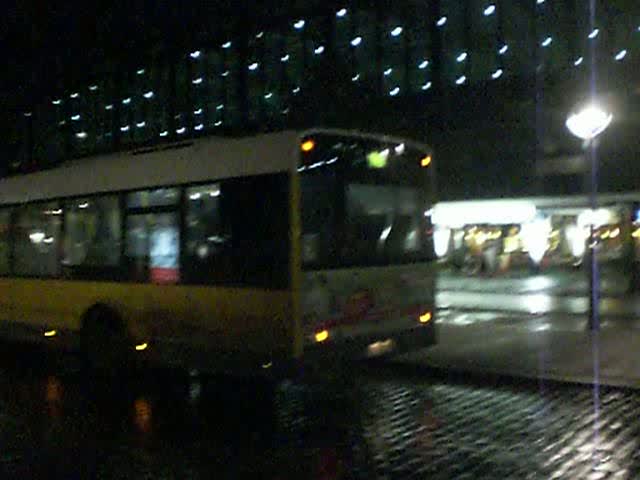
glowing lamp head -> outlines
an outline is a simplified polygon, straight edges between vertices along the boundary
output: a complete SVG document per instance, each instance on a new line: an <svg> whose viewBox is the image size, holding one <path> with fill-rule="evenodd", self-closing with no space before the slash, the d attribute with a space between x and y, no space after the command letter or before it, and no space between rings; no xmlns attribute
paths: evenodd
<svg viewBox="0 0 640 480"><path fill-rule="evenodd" d="M314 140L310 139L306 139L308 140L303 141L301 145L301 150L306 153L311 151L315 148L315 144Z"/></svg>
<svg viewBox="0 0 640 480"><path fill-rule="evenodd" d="M316 332L314 337L316 342L319 343L326 341L329 337L329 332L327 329Z"/></svg>
<svg viewBox="0 0 640 480"><path fill-rule="evenodd" d="M423 157L420 162L421 167L427 167L431 164L432 160L432 159L431 155L427 155Z"/></svg>
<svg viewBox="0 0 640 480"><path fill-rule="evenodd" d="M591 140L604 131L609 125L613 119L613 115L594 104L586 107L577 113L570 115L565 122L566 126L573 135L583 140Z"/></svg>
<svg viewBox="0 0 640 480"><path fill-rule="evenodd" d="M432 320L432 313L430 312L425 312L425 313L419 316L419 321L421 324L425 324Z"/></svg>

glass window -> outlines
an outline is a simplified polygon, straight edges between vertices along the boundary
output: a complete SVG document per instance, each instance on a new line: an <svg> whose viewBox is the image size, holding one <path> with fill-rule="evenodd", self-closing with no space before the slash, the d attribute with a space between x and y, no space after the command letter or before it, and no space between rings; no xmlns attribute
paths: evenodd
<svg viewBox="0 0 640 480"><path fill-rule="evenodd" d="M127 195L127 208L144 208L153 207L174 205L179 202L179 192L177 188L162 188L158 189L138 191Z"/></svg>
<svg viewBox="0 0 640 480"><path fill-rule="evenodd" d="M0 274L6 274L10 273L10 223L11 211L6 209L4 210L0 210Z"/></svg>
<svg viewBox="0 0 640 480"><path fill-rule="evenodd" d="M345 251L345 260L353 262L377 262L387 260L400 260L420 250L420 233L421 219L417 189L407 187L357 184L350 184L347 189L347 215Z"/></svg>
<svg viewBox="0 0 640 480"><path fill-rule="evenodd" d="M336 243L335 235L336 231L337 200L339 196L338 190L339 186L336 171L318 171L307 173L301 176L302 206L302 260L305 265L327 265L337 260Z"/></svg>
<svg viewBox="0 0 640 480"><path fill-rule="evenodd" d="M63 265L72 266L118 266L120 258L121 230L121 220L118 197L114 195L106 197L73 200L65 203L65 229Z"/></svg>
<svg viewBox="0 0 640 480"><path fill-rule="evenodd" d="M163 213L159 214L144 214L130 215L127 219L126 236L126 254L130 270L130 275L133 280L146 282L161 283L176 283L180 280L179 243L179 226L177 213Z"/></svg>
<svg viewBox="0 0 640 480"><path fill-rule="evenodd" d="M242 286L257 286L271 288L284 288L288 285L289 273L289 240L288 177L284 174L277 174L230 180L215 184L187 189L188 207L186 223L186 257L185 274L189 283L213 283Z"/></svg>
<svg viewBox="0 0 640 480"><path fill-rule="evenodd" d="M15 273L24 275L45 276L56 276L59 272L59 261L58 256L61 219L61 210L58 203L52 202L44 204L24 206L18 209L18 216L15 233Z"/></svg>

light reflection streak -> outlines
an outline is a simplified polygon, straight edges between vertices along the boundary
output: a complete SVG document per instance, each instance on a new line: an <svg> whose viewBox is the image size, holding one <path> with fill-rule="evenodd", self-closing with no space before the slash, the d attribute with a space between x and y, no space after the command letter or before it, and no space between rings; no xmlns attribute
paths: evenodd
<svg viewBox="0 0 640 480"><path fill-rule="evenodd" d="M137 428L143 433L149 433L151 429L152 423L152 409L151 405L149 401L143 397L137 398L134 403L134 422Z"/></svg>

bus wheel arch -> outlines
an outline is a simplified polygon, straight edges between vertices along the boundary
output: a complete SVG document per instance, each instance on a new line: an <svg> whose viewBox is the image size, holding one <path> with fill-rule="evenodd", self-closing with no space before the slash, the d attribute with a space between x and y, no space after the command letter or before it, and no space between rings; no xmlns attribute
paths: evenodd
<svg viewBox="0 0 640 480"><path fill-rule="evenodd" d="M81 320L81 331L85 334L92 331L101 330L106 333L125 336L127 331L125 323L122 316L115 307L102 302L99 302L94 304L83 313Z"/></svg>
<svg viewBox="0 0 640 480"><path fill-rule="evenodd" d="M116 308L105 303L96 303L86 310L82 317L81 324L81 352L85 361L85 365L90 372L111 375L115 375L126 368L130 360L130 345L125 321Z"/></svg>

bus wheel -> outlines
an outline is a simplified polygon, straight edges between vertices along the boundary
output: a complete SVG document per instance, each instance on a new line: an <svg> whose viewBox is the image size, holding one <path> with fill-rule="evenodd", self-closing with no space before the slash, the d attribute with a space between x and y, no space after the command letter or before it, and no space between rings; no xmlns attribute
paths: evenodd
<svg viewBox="0 0 640 480"><path fill-rule="evenodd" d="M82 337L82 352L87 370L92 374L112 376L125 372L131 356L124 323L117 313L109 307L101 305L95 305L84 316L81 333Z"/></svg>

